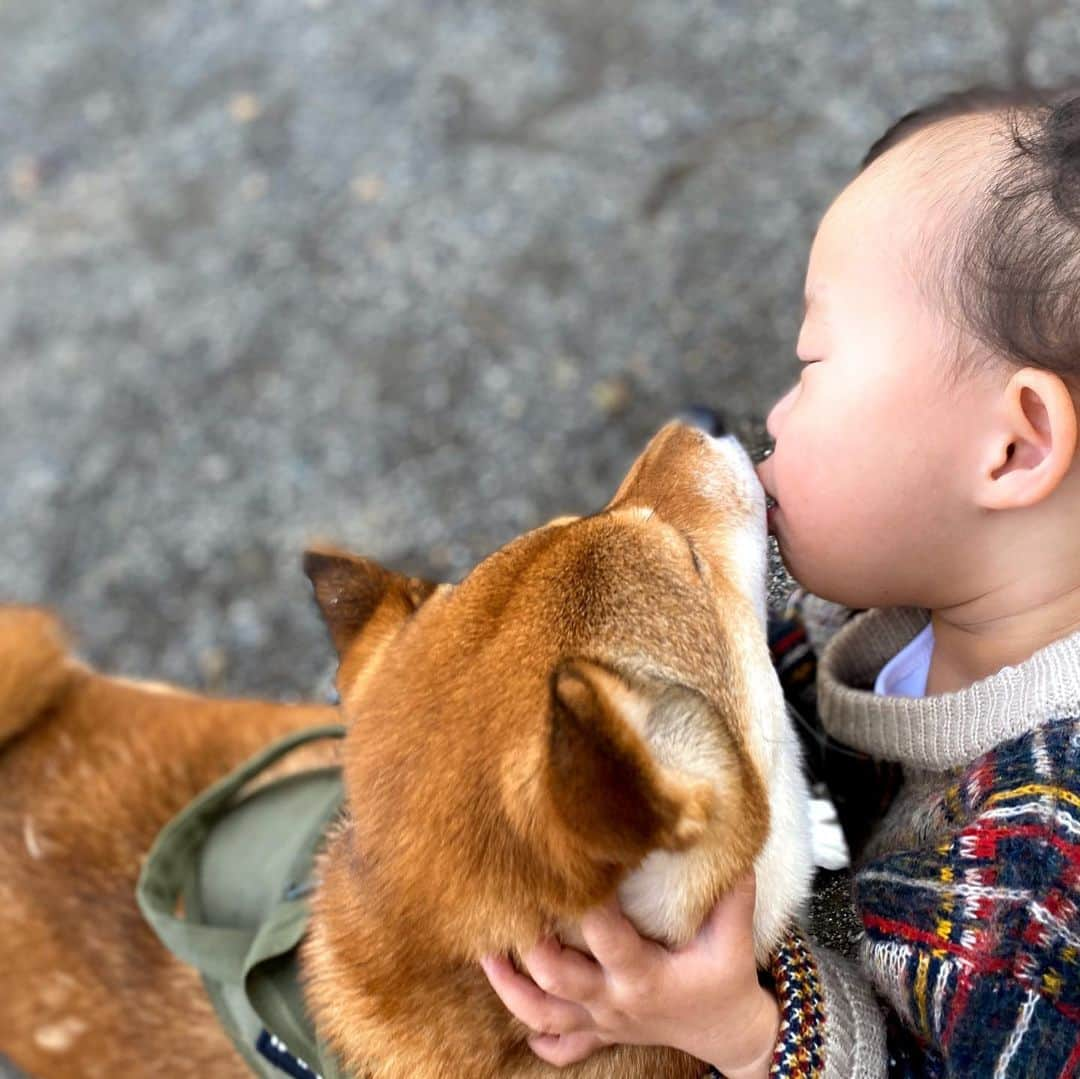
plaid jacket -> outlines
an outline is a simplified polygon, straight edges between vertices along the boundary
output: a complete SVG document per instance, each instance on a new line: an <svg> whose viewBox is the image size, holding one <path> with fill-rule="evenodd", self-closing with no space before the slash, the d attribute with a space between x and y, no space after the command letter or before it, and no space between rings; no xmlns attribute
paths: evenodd
<svg viewBox="0 0 1080 1079"><path fill-rule="evenodd" d="M850 791L830 789L854 848L853 901L864 930L858 964L887 1013L888 1061L865 1062L875 1071L895 1076L1080 1076L1080 718L1062 718L999 746L970 764L951 785L928 794L911 814L913 845L859 862L859 828L852 828L852 806L863 816L862 836L873 829L868 797L881 812L896 788L895 777L867 758L864 768L854 767L849 753L841 765L830 767L830 748L813 715L813 657L798 626L798 611L790 609L770 627L774 658L789 699L812 733L809 762L819 775L850 773L850 787L863 790L862 802ZM831 953L794 931L774 958L771 971L782 1013L781 1037L773 1057L772 1074L791 1077L825 1075L829 1024L844 1018L831 1015L822 988L822 965L832 962Z"/></svg>

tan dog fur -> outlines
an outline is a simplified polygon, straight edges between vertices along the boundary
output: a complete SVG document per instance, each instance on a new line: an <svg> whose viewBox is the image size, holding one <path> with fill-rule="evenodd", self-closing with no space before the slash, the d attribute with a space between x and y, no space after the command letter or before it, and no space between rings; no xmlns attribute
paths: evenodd
<svg viewBox="0 0 1080 1079"><path fill-rule="evenodd" d="M311 551L305 564L340 657L339 687L349 732L341 750L349 808L321 857L311 927L300 952L308 999L320 1031L357 1079L478 1079L556 1075L528 1051L525 1031L496 998L475 960L488 951L522 953L547 929L580 946L577 918L617 889L623 908L643 932L673 945L688 941L719 895L752 866L759 876L754 945L762 961L806 894L810 869L795 738L788 728L764 633L764 499L741 447L671 424L656 436L604 511L581 519L564 518L520 537L484 561L457 586L429 584L334 550ZM335 718L331 709L211 699L107 679L70 659L54 620L37 610L5 609L0 618L0 888L0 938L8 944L0 975L0 1049L40 1078L96 1075L239 1077L247 1072L215 1021L197 976L166 953L140 918L132 894L140 862L159 828L201 789L277 736ZM557 1073L583 1079L696 1079L705 1068L674 1049L619 1046Z"/></svg>

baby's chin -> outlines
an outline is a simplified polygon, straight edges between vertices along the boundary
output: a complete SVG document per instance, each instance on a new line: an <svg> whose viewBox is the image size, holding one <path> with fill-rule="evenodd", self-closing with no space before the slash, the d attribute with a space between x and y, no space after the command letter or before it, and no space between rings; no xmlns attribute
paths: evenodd
<svg viewBox="0 0 1080 1079"><path fill-rule="evenodd" d="M790 525L781 514L769 517L769 532L775 539L779 555L788 574L799 586L816 595L822 595L831 588L830 583L838 574L842 579L843 573L842 568L826 567L812 561L808 565L800 556L799 546L792 544Z"/></svg>

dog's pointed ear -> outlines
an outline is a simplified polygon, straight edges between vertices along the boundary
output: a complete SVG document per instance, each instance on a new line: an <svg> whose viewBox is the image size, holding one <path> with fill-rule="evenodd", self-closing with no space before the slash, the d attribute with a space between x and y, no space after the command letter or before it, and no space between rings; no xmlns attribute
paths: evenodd
<svg viewBox="0 0 1080 1079"><path fill-rule="evenodd" d="M404 575L387 569L372 560L329 547L315 547L304 552L303 569L312 584L315 597L338 655L342 657L378 612L386 611L396 625L414 613L439 585L423 579Z"/></svg>
<svg viewBox="0 0 1080 1079"><path fill-rule="evenodd" d="M660 848L678 851L691 846L703 835L716 799L710 783L679 776L656 761L642 736L655 699L607 667L588 660L576 659L560 662L550 679L551 714L546 781L552 804L572 836L588 857L625 866L635 866L648 852Z"/></svg>

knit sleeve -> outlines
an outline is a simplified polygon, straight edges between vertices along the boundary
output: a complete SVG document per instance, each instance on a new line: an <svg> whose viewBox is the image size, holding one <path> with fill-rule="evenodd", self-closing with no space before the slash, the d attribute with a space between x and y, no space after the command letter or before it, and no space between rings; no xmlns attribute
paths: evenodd
<svg viewBox="0 0 1080 1079"><path fill-rule="evenodd" d="M883 1016L867 981L851 963L829 949L810 942L799 930L790 930L774 954L769 971L780 1008L781 1017L778 1041L773 1053L770 1075L784 1079L870 1079L886 1075L887 1059Z"/></svg>
<svg viewBox="0 0 1080 1079"><path fill-rule="evenodd" d="M936 843L871 860L855 874L855 902L866 930L860 962L911 1037L906 1075L1073 1076L1080 1072L1080 758L1080 723L1066 720L1042 728L986 755L953 786L927 819L927 834L942 836L940 825L954 824Z"/></svg>
<svg viewBox="0 0 1080 1079"><path fill-rule="evenodd" d="M790 929L774 952L768 972L780 1009L779 1034L770 1065L770 1079L880 1079L887 1074L888 1062L884 1016L867 981L853 964L831 950L810 942L800 929ZM706 1079L724 1079L714 1068L706 1072Z"/></svg>

